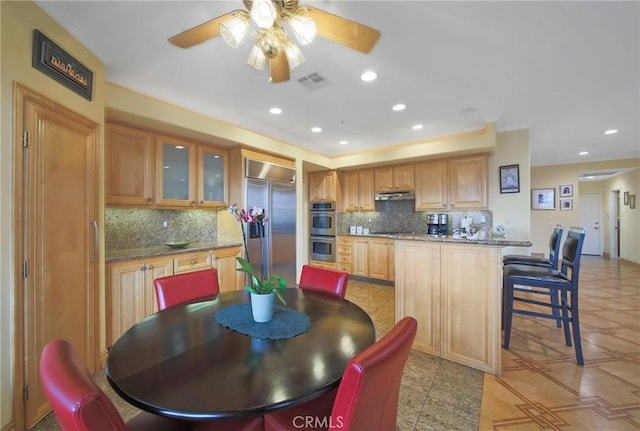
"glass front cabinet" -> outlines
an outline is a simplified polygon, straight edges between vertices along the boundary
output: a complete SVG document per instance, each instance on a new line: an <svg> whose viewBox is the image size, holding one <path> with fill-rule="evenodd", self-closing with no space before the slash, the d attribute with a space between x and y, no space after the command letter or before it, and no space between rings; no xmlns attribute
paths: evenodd
<svg viewBox="0 0 640 431"><path fill-rule="evenodd" d="M226 176L227 162L226 151L204 144L200 144L171 137L163 136L156 136L156 197L155 204L159 206L184 207L217 207L226 206L227 185L225 180Z"/></svg>
<svg viewBox="0 0 640 431"><path fill-rule="evenodd" d="M161 206L195 206L196 202L195 196L197 145L193 143L175 138L163 136L156 136L156 183L155 204Z"/></svg>
<svg viewBox="0 0 640 431"><path fill-rule="evenodd" d="M226 194L225 173L227 170L227 158L225 152L215 148L203 145L198 146L198 166L197 173L198 195L198 205L202 207L218 207L226 205Z"/></svg>

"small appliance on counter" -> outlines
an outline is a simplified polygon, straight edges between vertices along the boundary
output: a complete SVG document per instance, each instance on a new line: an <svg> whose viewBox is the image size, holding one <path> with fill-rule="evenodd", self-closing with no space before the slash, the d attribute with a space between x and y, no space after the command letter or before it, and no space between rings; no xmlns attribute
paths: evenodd
<svg viewBox="0 0 640 431"><path fill-rule="evenodd" d="M447 235L448 227L448 214L427 214L427 235Z"/></svg>

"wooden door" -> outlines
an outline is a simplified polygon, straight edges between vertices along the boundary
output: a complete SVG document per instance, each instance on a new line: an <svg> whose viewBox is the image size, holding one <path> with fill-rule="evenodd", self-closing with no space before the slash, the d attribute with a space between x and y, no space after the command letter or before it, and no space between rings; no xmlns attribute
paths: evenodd
<svg viewBox="0 0 640 431"><path fill-rule="evenodd" d="M16 396L16 417L22 412L23 428L28 429L50 411L39 377L39 365L42 349L49 341L60 338L68 340L78 352L90 371L94 372L98 367L99 333L99 317L97 277L98 224L97 152L99 143L99 125L21 86L16 86L16 132L23 137L15 146L16 210L16 261L20 267L16 271L17 288L16 301L16 391L23 389L23 397Z"/></svg>

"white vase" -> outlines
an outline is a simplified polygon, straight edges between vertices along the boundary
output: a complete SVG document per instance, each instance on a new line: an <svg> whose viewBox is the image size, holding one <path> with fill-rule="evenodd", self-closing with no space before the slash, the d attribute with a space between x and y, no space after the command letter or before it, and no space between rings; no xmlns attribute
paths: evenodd
<svg viewBox="0 0 640 431"><path fill-rule="evenodd" d="M267 294L257 294L251 293L251 303L253 318L255 322L262 323L270 321L272 319L273 315L275 292Z"/></svg>

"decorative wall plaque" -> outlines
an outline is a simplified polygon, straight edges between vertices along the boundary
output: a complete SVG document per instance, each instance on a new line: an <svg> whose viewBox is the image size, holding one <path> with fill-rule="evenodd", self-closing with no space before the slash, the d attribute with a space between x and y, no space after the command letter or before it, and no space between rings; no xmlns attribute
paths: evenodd
<svg viewBox="0 0 640 431"><path fill-rule="evenodd" d="M34 30L32 66L63 85L90 101L92 100L93 80L93 72L56 44L35 28Z"/></svg>

